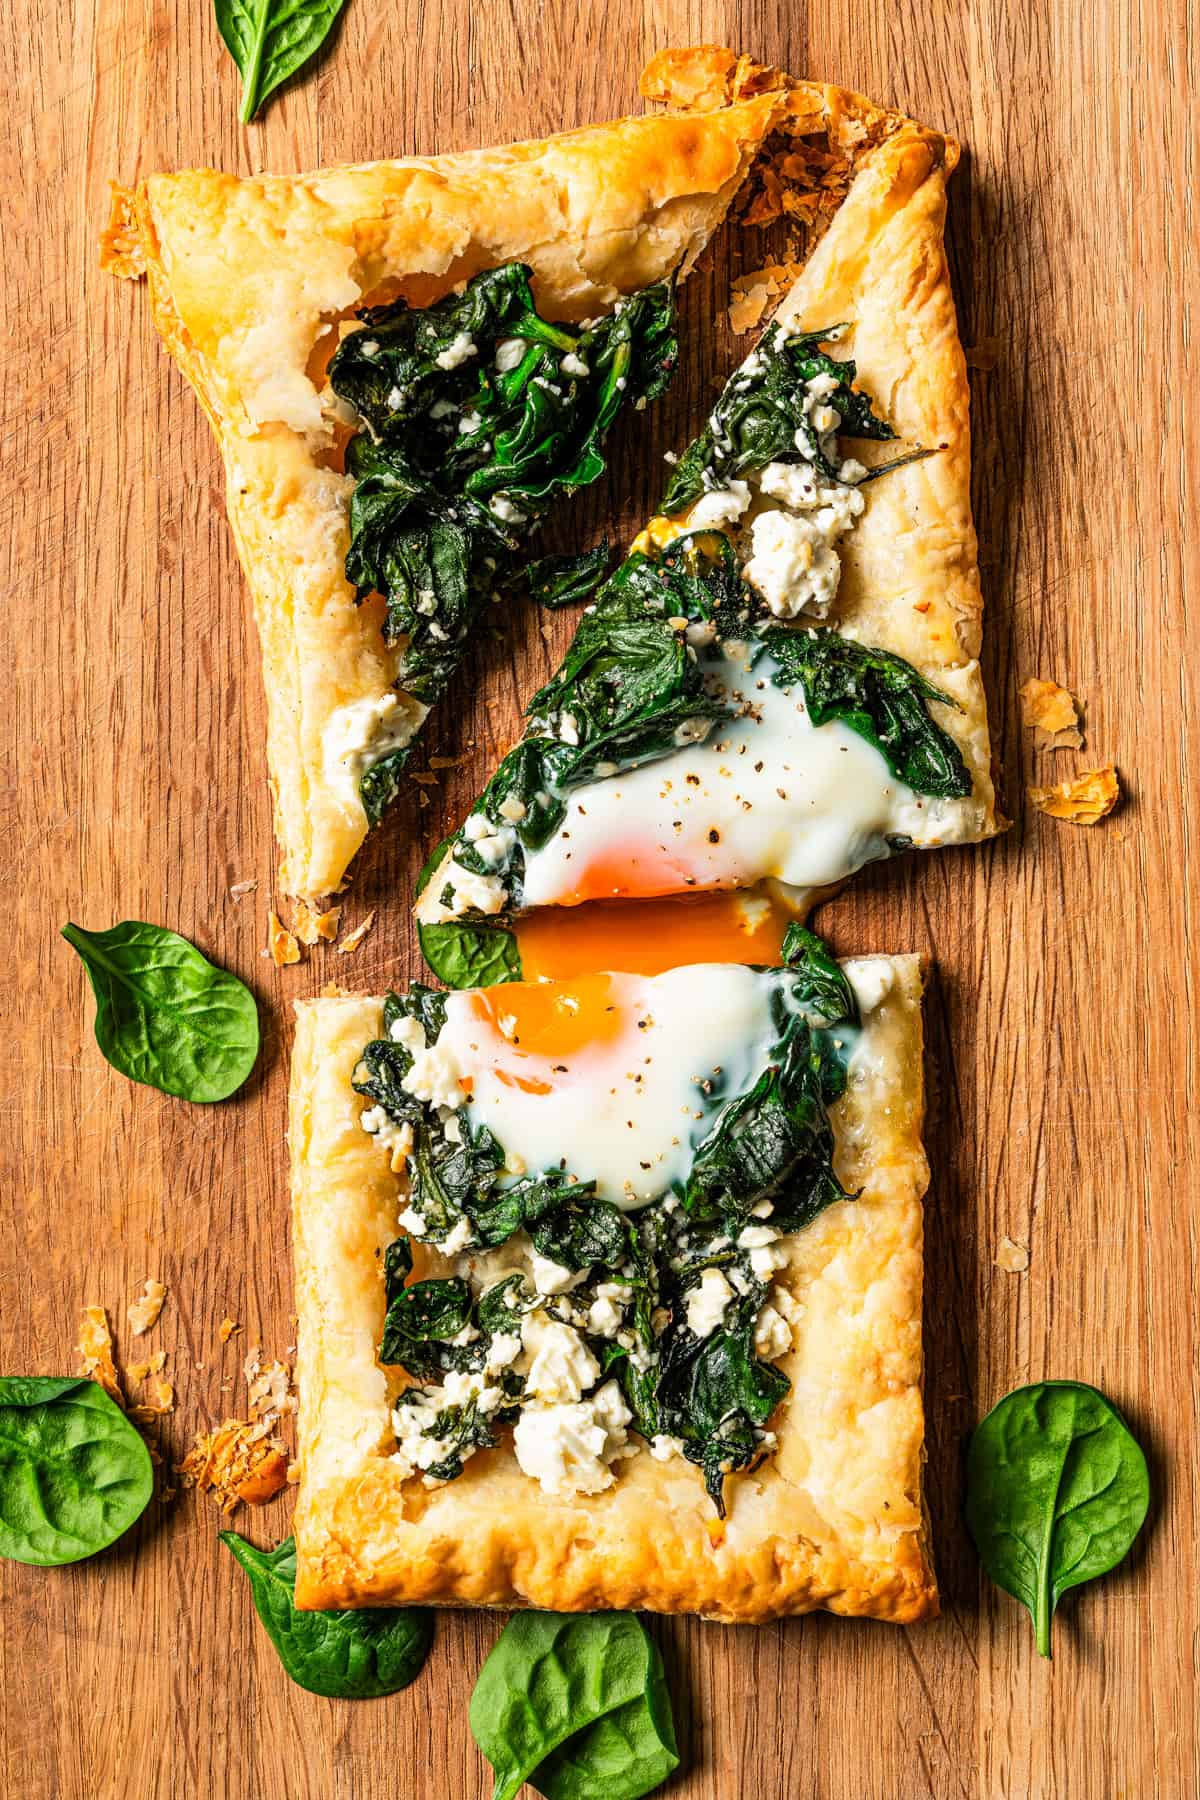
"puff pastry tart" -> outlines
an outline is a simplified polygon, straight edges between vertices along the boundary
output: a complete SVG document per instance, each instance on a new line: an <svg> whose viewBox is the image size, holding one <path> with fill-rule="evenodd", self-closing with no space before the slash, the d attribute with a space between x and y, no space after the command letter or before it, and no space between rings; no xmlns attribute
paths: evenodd
<svg viewBox="0 0 1200 1800"><path fill-rule="evenodd" d="M562 1609L646 1608L750 1623L817 1608L908 1623L937 1611L922 1499L921 1315L923 1158L920 975L916 957L870 957L839 967L811 935L794 926L784 967L690 966L651 978L623 974L388 999L333 998L301 1003L291 1082L291 1144L299 1329L301 1487L295 1519L298 1605L309 1609L409 1603Z"/></svg>
<svg viewBox="0 0 1200 1800"><path fill-rule="evenodd" d="M671 471L661 508L584 616L559 672L532 700L525 739L506 759L432 871L417 907L427 955L444 979L457 984L486 960L520 974L520 945L495 933L533 909L776 884L796 912L869 861L902 849L977 841L997 830L986 707L979 666L981 598L969 497L968 389L943 245L947 179L957 148L939 135L906 121L862 155L840 208L754 350L734 372L702 432Z"/></svg>
<svg viewBox="0 0 1200 1800"><path fill-rule="evenodd" d="M516 262L529 270L536 306L545 320L597 322L631 294L688 271L727 208L781 102L765 92L705 114L634 118L507 148L347 167L291 178L238 178L209 171L151 175L133 191L119 190L102 260L118 275L148 274L155 319L166 345L200 396L225 458L228 511L257 612L268 702L268 755L286 890L312 897L337 889L371 822L359 782L371 764L404 748L419 727L429 701L397 687L406 647L381 635L386 616L378 598L360 606L346 572L353 480L343 469L347 414L325 371L348 321L374 300L428 307L483 272ZM468 334L456 332L438 353L448 374L478 351ZM491 523L520 511L500 494ZM424 590L418 578L412 597L415 614Z"/></svg>

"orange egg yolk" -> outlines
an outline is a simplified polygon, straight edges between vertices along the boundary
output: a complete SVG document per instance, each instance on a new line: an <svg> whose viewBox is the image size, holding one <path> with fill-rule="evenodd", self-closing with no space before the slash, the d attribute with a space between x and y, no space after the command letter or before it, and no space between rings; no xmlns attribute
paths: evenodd
<svg viewBox="0 0 1200 1800"><path fill-rule="evenodd" d="M776 966L781 962L783 936L792 917L780 902L764 894L714 891L654 899L593 902L582 906L538 909L514 922L523 974L527 982L573 980L599 968L650 976L691 963L716 962ZM493 990L498 997L518 991L512 987Z"/></svg>
<svg viewBox="0 0 1200 1800"><path fill-rule="evenodd" d="M535 1094L550 1093L568 1058L586 1050L590 1052L636 1031L631 1009L615 1000L610 974L586 972L564 981L528 981L471 992L470 1015L483 1028L472 1046L482 1065L492 1068L501 1082Z"/></svg>

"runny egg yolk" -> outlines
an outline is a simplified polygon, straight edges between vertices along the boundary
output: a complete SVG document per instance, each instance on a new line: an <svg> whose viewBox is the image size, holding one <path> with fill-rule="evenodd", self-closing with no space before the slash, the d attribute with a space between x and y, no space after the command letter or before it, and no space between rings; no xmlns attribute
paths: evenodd
<svg viewBox="0 0 1200 1800"><path fill-rule="evenodd" d="M646 900L598 901L575 907L542 907L516 920L515 927L524 977L528 982L574 980L598 968L652 976L688 964L725 963L776 966L782 961L782 941L792 916L775 897L759 892L713 891ZM492 989L500 1006L504 995L517 989Z"/></svg>
<svg viewBox="0 0 1200 1800"><path fill-rule="evenodd" d="M470 992L470 1018L485 1028L472 1048L503 1084L533 1094L550 1093L554 1085L553 1073L567 1058L584 1051L592 1052L632 1032L629 1008L616 1002L610 974L582 972L596 966L585 959L569 981L529 981Z"/></svg>

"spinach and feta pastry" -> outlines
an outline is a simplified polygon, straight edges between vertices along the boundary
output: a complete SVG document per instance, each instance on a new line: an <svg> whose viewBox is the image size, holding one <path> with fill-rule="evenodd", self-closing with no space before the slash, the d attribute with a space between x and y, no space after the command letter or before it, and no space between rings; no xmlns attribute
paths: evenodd
<svg viewBox="0 0 1200 1800"><path fill-rule="evenodd" d="M617 404L635 403L642 366L604 383L619 346L579 332L583 321L611 318L619 302L689 273L742 183L783 99L767 92L704 115L629 118L525 144L340 167L294 176L234 177L207 169L151 175L131 190L118 189L102 257L118 276L148 276L156 325L210 417L225 463L228 513L256 610L268 703L268 759L285 891L309 898L335 891L395 783L397 753L412 739L470 624L487 537L498 540L498 562L550 492L545 474L587 480L599 437ZM456 408L486 359L479 331L516 319L510 337L551 353L554 326L571 340L518 422L508 390L525 386L522 366L492 369L505 401L444 415L437 443L468 423L447 464L477 478L485 409L500 482L486 489L488 521L466 500L459 520L447 518L444 491L418 459L387 421L408 406L412 359L392 352L407 328L396 300L421 310L440 303L464 315L434 351L435 381ZM400 376L374 391L364 337L341 350L332 382L328 364L359 309L381 306L377 376ZM495 290L475 278L517 263L529 267L536 328L515 277L505 306L492 311ZM348 423L358 425L360 401L376 429L351 453L358 472L342 466ZM541 414L565 409L570 383L581 402L564 434ZM356 601L379 578L387 597ZM401 492L416 483L403 525ZM469 550L452 528L470 530Z"/></svg>
<svg viewBox="0 0 1200 1800"><path fill-rule="evenodd" d="M292 1076L291 1123L303 1475L296 1519L298 1605L318 1607L421 1602L573 1608L648 1607L752 1620L820 1606L893 1618L921 1617L936 1605L920 1501L921 1092L920 981L916 958L867 958L840 968L798 927L788 943L794 967L690 966L650 978L613 973L447 994L418 988L393 999L333 998L301 1004Z"/></svg>
<svg viewBox="0 0 1200 1800"><path fill-rule="evenodd" d="M379 1359L412 1377L394 1412L400 1459L438 1481L456 1478L474 1449L495 1446L497 1426L513 1424L517 1462L550 1493L603 1491L633 1430L662 1458L678 1452L699 1466L719 1516L727 1477L757 1463L774 1442L767 1423L789 1386L772 1362L791 1346L787 1295L771 1279L788 1258L787 1240L830 1204L848 1198L834 1174L829 1106L842 1095L861 1022L849 982L815 937L794 926L784 947L793 966L765 971L731 965L676 970L653 979L599 974L571 983L445 995L420 987L385 1002L384 1036L366 1047L355 1085L372 1104L362 1121L409 1166L411 1195L385 1259L388 1306ZM413 1240L458 1258L455 1275L411 1282Z"/></svg>
<svg viewBox="0 0 1200 1800"><path fill-rule="evenodd" d="M521 918L590 901L772 888L797 912L868 862L903 849L975 841L997 830L984 695L978 666L980 597L969 497L968 393L942 245L947 151L914 128L887 140L863 160L842 206L757 347L731 377L699 436L672 470L659 513L587 608L559 671L531 701L524 741L505 759L465 821L432 859L416 911L428 960L453 985L497 969L519 978Z"/></svg>

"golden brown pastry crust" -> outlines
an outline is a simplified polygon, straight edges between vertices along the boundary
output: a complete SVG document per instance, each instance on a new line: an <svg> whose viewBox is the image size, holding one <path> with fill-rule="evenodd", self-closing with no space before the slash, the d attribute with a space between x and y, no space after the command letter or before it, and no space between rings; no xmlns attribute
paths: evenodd
<svg viewBox="0 0 1200 1800"><path fill-rule="evenodd" d="M645 1450L617 1465L616 1486L597 1496L554 1501L522 1473L508 1444L475 1454L458 1480L429 1489L390 1462L392 1382L374 1357L384 1318L381 1254L394 1235L403 1179L390 1171L387 1154L357 1124L362 1105L349 1082L362 1046L380 1027L381 1001L346 997L300 1003L291 1081L291 1148L297 1290L302 1478L294 1525L298 1552L297 1604L307 1609L408 1602L569 1610L639 1608L753 1622L817 1608L907 1623L933 1614L938 1606L922 1507L923 1417L921 1395L922 1196L928 1179L922 1147L921 978L916 957L870 959L864 973L882 970L889 990L868 1017L869 1053L834 1115L840 1177L861 1198L831 1208L797 1238L792 1264L781 1276L805 1310L793 1350L783 1361L793 1392L774 1422L779 1448L764 1468L729 1485L730 1518L721 1529L696 1470L679 1459L658 1462ZM442 1260L417 1246L421 1273L439 1272Z"/></svg>
<svg viewBox="0 0 1200 1800"><path fill-rule="evenodd" d="M705 118L681 115L632 119L501 149L337 168L302 177L240 179L206 170L152 176L131 193L119 192L103 255L116 274L135 275L145 266L159 332L205 406L225 459L229 516L257 610L268 702L268 750L285 889L311 898L337 889L368 828L354 779L340 780L328 752L328 728L340 708L384 699L396 678L399 653L383 646L378 605L357 608L344 574L350 481L338 471L336 401L322 382L337 323L383 284L424 305L484 268L518 258L532 265L539 303L552 317L579 318L608 310L618 297L691 265L723 215L780 103L764 94Z"/></svg>

